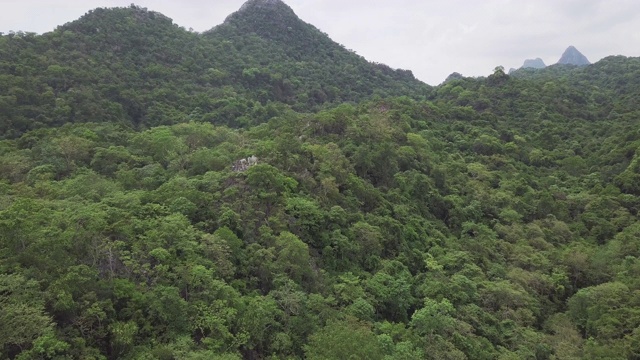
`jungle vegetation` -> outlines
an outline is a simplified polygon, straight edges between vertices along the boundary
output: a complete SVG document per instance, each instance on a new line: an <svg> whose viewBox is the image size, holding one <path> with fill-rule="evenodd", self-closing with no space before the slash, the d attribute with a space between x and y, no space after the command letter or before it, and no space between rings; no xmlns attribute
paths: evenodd
<svg viewBox="0 0 640 360"><path fill-rule="evenodd" d="M640 59L617 56L580 68L555 66L507 75L500 66L488 78L455 78L435 88L419 82L409 72L366 61L301 20L284 3L272 8L247 7L203 35L178 27L161 14L138 7L93 10L80 19L41 35L19 32L0 36L0 357L12 359L539 359L640 359L640 97ZM255 156L259 160L241 171L231 168L238 160Z"/></svg>

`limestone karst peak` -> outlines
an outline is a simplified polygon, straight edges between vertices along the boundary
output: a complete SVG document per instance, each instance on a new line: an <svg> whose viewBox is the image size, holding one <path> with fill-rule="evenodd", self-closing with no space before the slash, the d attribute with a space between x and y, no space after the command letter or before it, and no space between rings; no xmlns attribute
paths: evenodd
<svg viewBox="0 0 640 360"><path fill-rule="evenodd" d="M582 66L591 64L589 60L579 51L573 46L569 46L565 51L558 62L558 64L566 64Z"/></svg>
<svg viewBox="0 0 640 360"><path fill-rule="evenodd" d="M541 69L546 67L545 63L544 62L541 58L537 58L533 59L528 59L526 60L521 68L530 68Z"/></svg>

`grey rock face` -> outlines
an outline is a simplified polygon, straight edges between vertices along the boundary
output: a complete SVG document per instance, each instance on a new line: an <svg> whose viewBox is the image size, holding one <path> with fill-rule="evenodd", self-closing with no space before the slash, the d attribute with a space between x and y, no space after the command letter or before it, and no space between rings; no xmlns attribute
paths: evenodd
<svg viewBox="0 0 640 360"><path fill-rule="evenodd" d="M558 64L566 64L582 66L589 65L591 64L588 59L573 46L569 46L565 51L562 56L558 62Z"/></svg>
<svg viewBox="0 0 640 360"><path fill-rule="evenodd" d="M528 59L526 60L521 68L530 68L541 69L547 67L541 58L537 58L535 59Z"/></svg>

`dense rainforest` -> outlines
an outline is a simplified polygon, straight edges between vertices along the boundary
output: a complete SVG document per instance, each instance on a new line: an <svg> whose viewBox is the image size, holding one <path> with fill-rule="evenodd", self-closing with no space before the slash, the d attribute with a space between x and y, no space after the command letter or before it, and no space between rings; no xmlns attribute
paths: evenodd
<svg viewBox="0 0 640 360"><path fill-rule="evenodd" d="M500 66L487 78L456 77L434 88L420 82L411 73L368 61L332 41L313 26L303 22L280 0L251 0L222 24L200 35L181 28L162 15L139 7L98 9L47 34L9 33L0 39L0 358L17 359L502 359L640 359L640 59L615 56L585 67L555 66L506 74Z"/></svg>

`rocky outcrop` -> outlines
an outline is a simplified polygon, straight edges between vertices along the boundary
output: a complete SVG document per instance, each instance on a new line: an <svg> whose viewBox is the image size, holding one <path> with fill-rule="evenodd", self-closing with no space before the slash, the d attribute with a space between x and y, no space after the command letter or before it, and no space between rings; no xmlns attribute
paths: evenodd
<svg viewBox="0 0 640 360"><path fill-rule="evenodd" d="M558 64L565 64L581 66L589 65L591 64L589 60L573 46L569 46L565 51L558 62Z"/></svg>
<svg viewBox="0 0 640 360"><path fill-rule="evenodd" d="M528 68L541 69L546 67L546 66L544 62L541 58L538 58L534 59L527 59L521 67L522 68Z"/></svg>

